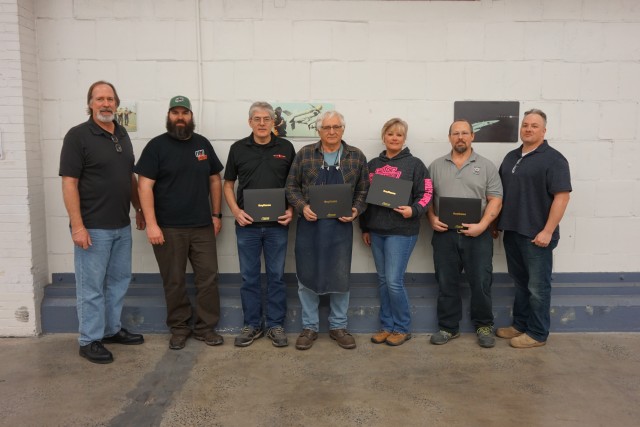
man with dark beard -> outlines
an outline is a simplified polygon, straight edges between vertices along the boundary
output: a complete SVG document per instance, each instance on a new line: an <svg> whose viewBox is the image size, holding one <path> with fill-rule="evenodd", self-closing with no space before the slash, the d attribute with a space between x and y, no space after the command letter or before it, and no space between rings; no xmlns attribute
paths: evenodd
<svg viewBox="0 0 640 427"><path fill-rule="evenodd" d="M150 140L135 167L135 172L139 174L139 190L142 208L147 224L147 237L152 245L162 278L167 308L167 324L171 333L169 348L177 350L184 348L187 338L193 333L195 338L213 346L223 344L223 337L215 332L220 315L216 237L221 229L221 199L222 189L220 173L223 168L210 142L204 137L194 132L195 126L189 98L177 95L170 102L166 126L167 132ZM193 310L186 292L186 266L188 258L193 268L196 291L196 304Z"/></svg>
<svg viewBox="0 0 640 427"><path fill-rule="evenodd" d="M489 160L476 153L471 146L474 136L472 126L467 120L459 119L450 124L449 139L452 149L450 153L433 161L428 170L433 182L433 191L435 206L429 205L427 216L434 231L432 240L435 275L439 288L437 307L439 331L431 336L430 343L437 345L446 344L449 340L459 337L459 322L462 317L462 304L460 292L460 285L463 269L469 284L471 296L470 301L470 316L477 336L478 344L484 348L492 348L495 344L493 328L494 322L491 297L493 242L490 226L497 217L502 206L502 185L496 166ZM481 199L481 220L475 224L463 221L461 229L452 229L455 224L446 224L440 220L440 201L441 197L451 197Z"/></svg>
<svg viewBox="0 0 640 427"><path fill-rule="evenodd" d="M79 325L79 355L92 362L104 364L113 362L113 355L102 344L143 344L143 335L130 333L121 326L121 313L125 296L131 279L131 257L132 241L129 212L131 203L136 209L136 222L138 229L144 229L144 222L139 205L136 179L133 173L134 157L132 145L126 130L115 121L115 113L120 101L114 86L106 81L98 81L90 86L87 96L87 111L90 116L88 121L72 128L65 136L61 153L59 174L62 178L63 199L69 216L71 237L74 244L74 262L76 281L77 309Z"/></svg>

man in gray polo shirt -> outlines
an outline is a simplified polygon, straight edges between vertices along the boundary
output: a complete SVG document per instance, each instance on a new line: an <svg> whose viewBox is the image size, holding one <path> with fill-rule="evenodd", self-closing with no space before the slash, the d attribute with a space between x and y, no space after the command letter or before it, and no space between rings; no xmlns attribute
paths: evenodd
<svg viewBox="0 0 640 427"><path fill-rule="evenodd" d="M446 344L449 340L459 337L459 322L462 317L462 303L459 289L463 270L469 283L471 292L470 308L472 321L481 347L489 348L495 346L491 292L492 273L493 240L489 226L497 218L502 206L502 184L496 167L492 162L476 153L471 147L474 136L472 125L467 120L459 119L451 124L448 137L453 150L448 154L435 160L430 166L429 170L433 183L435 205L429 205L427 216L434 231L432 240L435 274L439 287L437 308L439 332L431 336L430 342L437 345ZM439 217L440 197L456 197L481 199L482 212L481 221L471 224L463 223L463 229L449 230L449 225L442 222Z"/></svg>

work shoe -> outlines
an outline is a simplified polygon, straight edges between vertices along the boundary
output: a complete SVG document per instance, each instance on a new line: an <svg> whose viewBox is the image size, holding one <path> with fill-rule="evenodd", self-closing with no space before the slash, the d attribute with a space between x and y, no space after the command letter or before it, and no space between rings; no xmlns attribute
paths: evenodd
<svg viewBox="0 0 640 427"><path fill-rule="evenodd" d="M216 332L212 330L206 332L203 334L194 334L195 339L200 341L204 341L206 345L213 346L221 345L224 341L223 337Z"/></svg>
<svg viewBox="0 0 640 427"><path fill-rule="evenodd" d="M173 350L180 350L184 348L186 344L187 339L189 335L183 334L172 334L170 338L169 344L169 348Z"/></svg>
<svg viewBox="0 0 640 427"><path fill-rule="evenodd" d="M254 340L259 338L263 336L264 330L261 328L254 328L253 326L245 325L242 330L240 334L235 338L234 345L240 347L246 347L252 344Z"/></svg>
<svg viewBox="0 0 640 427"><path fill-rule="evenodd" d="M331 339L336 340L339 346L345 349L352 349L356 347L356 343L354 337L345 329L332 329L329 334Z"/></svg>
<svg viewBox="0 0 640 427"><path fill-rule="evenodd" d="M313 343L318 337L318 333L310 329L303 329L296 341L295 347L299 350L306 350L312 347Z"/></svg>
<svg viewBox="0 0 640 427"><path fill-rule="evenodd" d="M103 338L101 343L111 343L129 345L138 345L144 343L143 335L131 333L122 327L117 333L112 336Z"/></svg>
<svg viewBox="0 0 640 427"><path fill-rule="evenodd" d="M495 339L493 333L493 327L489 326L482 326L477 329L476 333L478 341L479 346L485 348L490 348L494 347L495 343Z"/></svg>
<svg viewBox="0 0 640 427"><path fill-rule="evenodd" d="M543 346L547 343L544 341L538 341L532 338L526 334L522 334L511 339L510 342L511 347L518 348L530 348Z"/></svg>
<svg viewBox="0 0 640 427"><path fill-rule="evenodd" d="M499 338L511 339L522 335L524 333L519 331L512 326L508 326L510 327L498 328L496 331L496 336L501 337Z"/></svg>
<svg viewBox="0 0 640 427"><path fill-rule="evenodd" d="M79 347L79 355L85 358L91 362L101 364L107 364L113 362L113 356L111 352L104 347L100 341L94 341L89 344Z"/></svg>
<svg viewBox="0 0 640 427"><path fill-rule="evenodd" d="M267 333L267 338L272 339L272 344L276 347L284 347L288 346L288 340L284 328L280 326L276 326L269 329Z"/></svg>
<svg viewBox="0 0 640 427"><path fill-rule="evenodd" d="M386 340L386 344L393 346L397 346L401 345L412 338L411 334L407 333L393 332Z"/></svg>
<svg viewBox="0 0 640 427"><path fill-rule="evenodd" d="M391 334L390 332L383 330L382 330L374 334L371 338L371 342L378 344L384 343Z"/></svg>
<svg viewBox="0 0 640 427"><path fill-rule="evenodd" d="M453 334L443 330L441 330L435 334L432 335L430 339L431 344L437 345L441 345L446 344L449 340L457 338L460 336L460 333L458 332L453 333Z"/></svg>

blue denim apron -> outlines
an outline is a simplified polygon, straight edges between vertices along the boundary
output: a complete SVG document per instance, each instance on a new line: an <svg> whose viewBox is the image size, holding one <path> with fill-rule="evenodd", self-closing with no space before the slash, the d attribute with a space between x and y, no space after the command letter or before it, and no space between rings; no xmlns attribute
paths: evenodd
<svg viewBox="0 0 640 427"><path fill-rule="evenodd" d="M349 292L349 280L352 255L353 227L351 222L344 223L336 219L324 219L311 222L306 220L302 214L298 217L295 250L297 278L302 285L318 294ZM328 185L345 183L341 172L335 165L323 168L318 176L315 185Z"/></svg>

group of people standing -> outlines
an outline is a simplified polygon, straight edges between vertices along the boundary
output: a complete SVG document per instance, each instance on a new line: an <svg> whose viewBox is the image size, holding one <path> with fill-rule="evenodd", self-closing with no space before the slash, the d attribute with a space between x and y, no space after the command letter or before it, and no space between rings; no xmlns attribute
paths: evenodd
<svg viewBox="0 0 640 427"><path fill-rule="evenodd" d="M317 117L318 142L304 146L296 153L292 144L274 131L278 113L266 102L254 102L249 110L250 135L232 144L224 170L224 185L220 174L224 168L208 139L196 133L190 99L180 95L170 99L165 132L149 141L135 164L132 145L126 130L114 118L120 102L114 85L102 80L90 86L87 96L89 120L71 129L65 137L60 160L64 202L69 215L76 276L80 355L95 363L112 363L113 355L103 344L143 344L144 338L121 327L120 315L131 274L131 240L129 204L135 209L137 229L145 230L158 264L164 287L171 349L183 349L190 336L214 346L225 341L215 330L220 317L216 238L222 227L222 195L233 215L242 284L240 290L245 325L233 343L241 348L266 335L277 348L289 345L284 327L287 307L284 271L289 225L296 218L295 255L299 297L302 309L302 330L294 343L298 350L310 349L318 337L320 295L329 294L329 337L344 349L356 348L356 341L347 329L354 220L359 219L363 242L372 249L378 279L380 330L370 338L373 343L397 346L411 339L410 305L403 277L417 241L422 217L426 215L434 231L432 241L436 277L439 287L437 315L440 330L431 336L431 344L444 344L458 336L462 310L460 287L463 270L471 288L471 317L481 347L494 347L494 335L509 339L512 347L525 348L545 345L549 330L552 252L559 240L558 226L568 202L571 189L568 161L545 141L546 115L540 110L526 111L521 128L522 146L508 153L499 169L472 149L473 127L466 119L455 120L448 131L452 150L428 167L406 147L408 124L397 117L385 123L381 133L384 150L368 163L362 151L344 141L345 119L338 111L326 111ZM509 272L516 285L512 327L494 329L491 297L493 242L502 230ZM349 184L353 191L350 215L332 219L320 219L309 203L309 189L314 185ZM285 188L287 209L272 222L257 222L244 209L244 190ZM482 199L482 220L454 231L438 217L440 196ZM374 174L412 182L409 204L390 208L365 203ZM186 287L187 259L192 265L196 290L195 307L191 306ZM267 280L265 296L260 278L263 256Z"/></svg>

